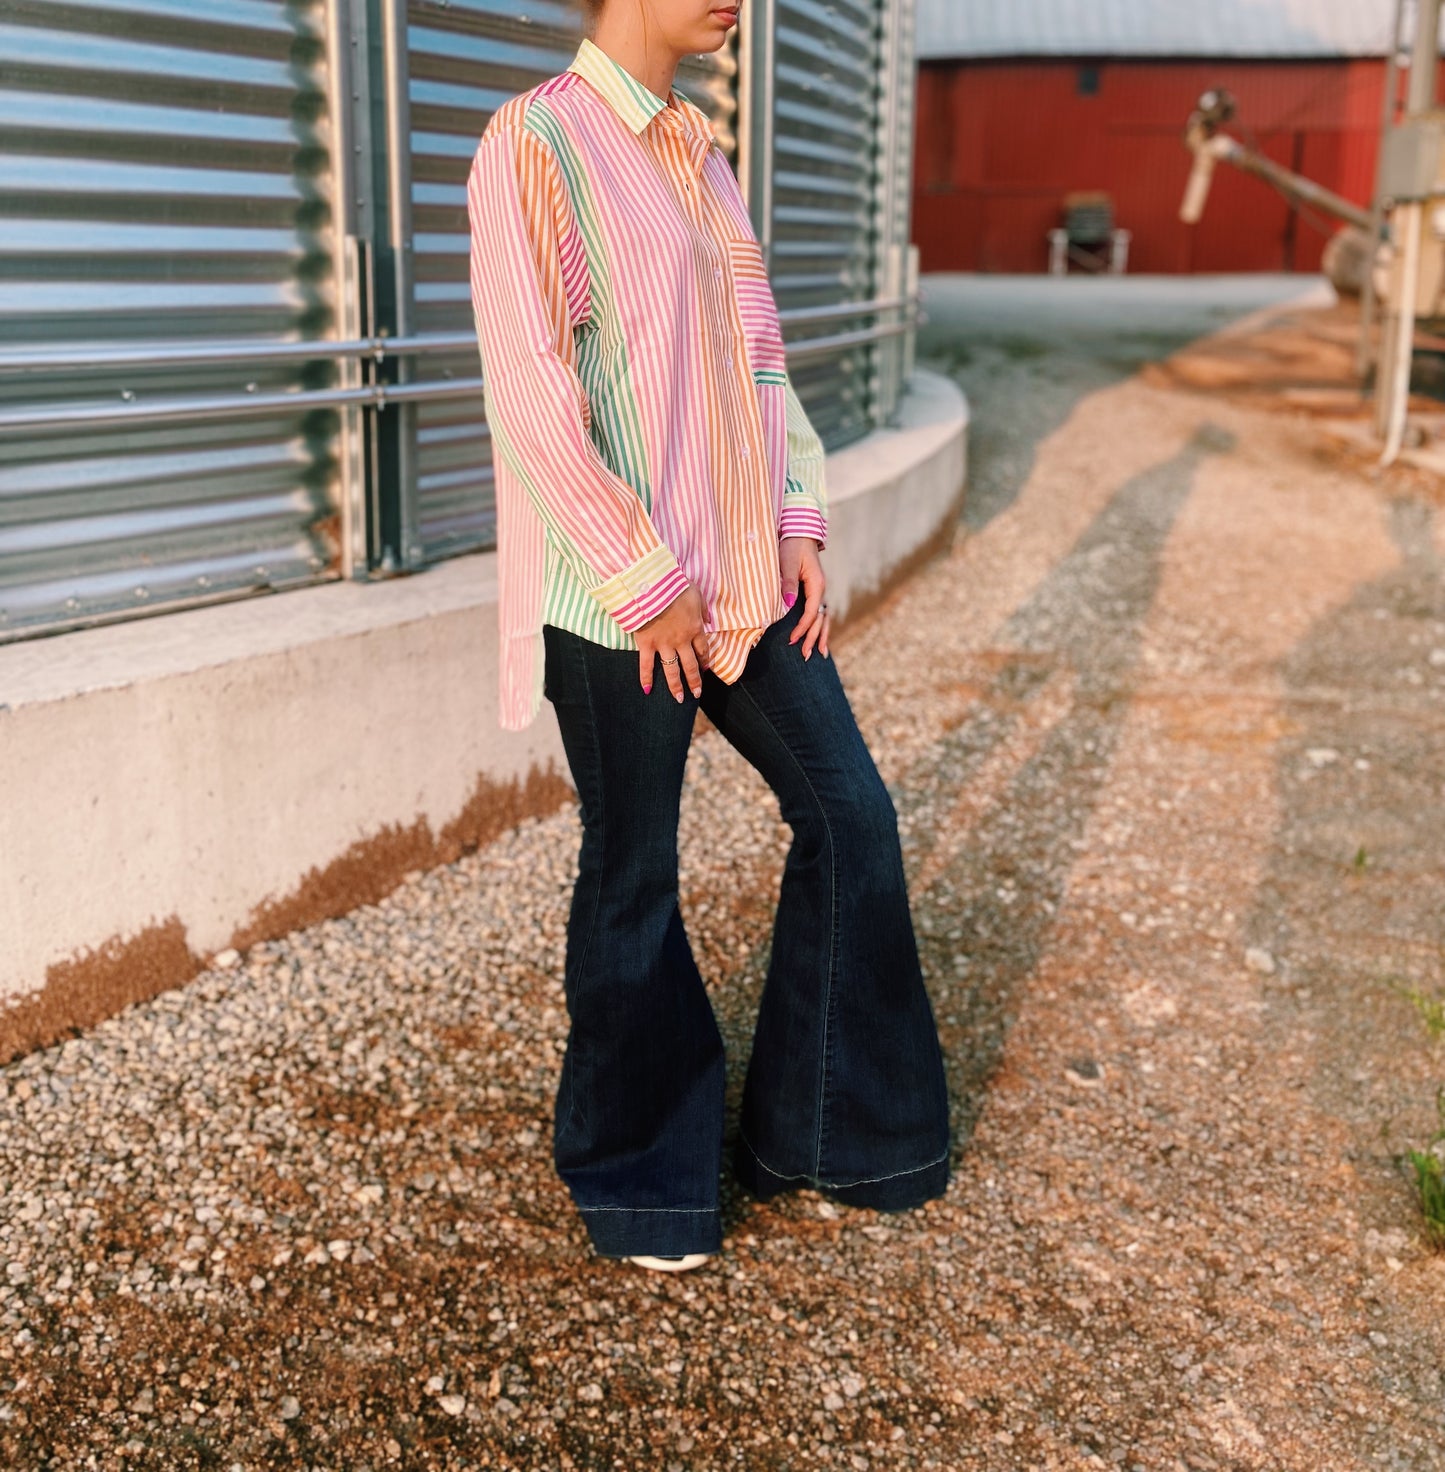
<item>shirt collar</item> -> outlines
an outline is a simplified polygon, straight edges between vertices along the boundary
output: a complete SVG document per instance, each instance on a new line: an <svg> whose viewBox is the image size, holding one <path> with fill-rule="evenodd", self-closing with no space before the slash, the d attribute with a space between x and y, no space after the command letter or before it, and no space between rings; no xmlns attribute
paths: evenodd
<svg viewBox="0 0 1445 1472"><path fill-rule="evenodd" d="M668 106L667 100L658 96L634 77L619 63L588 37L583 36L568 70L581 75L595 87L627 126L636 134L640 134L650 121ZM674 83L671 90L691 130L699 134L704 143L717 141L707 115Z"/></svg>

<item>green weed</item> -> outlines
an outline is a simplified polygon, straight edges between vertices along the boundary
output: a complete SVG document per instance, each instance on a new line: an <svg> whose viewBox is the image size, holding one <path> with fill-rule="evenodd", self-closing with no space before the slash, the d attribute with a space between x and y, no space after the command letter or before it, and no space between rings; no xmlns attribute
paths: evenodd
<svg viewBox="0 0 1445 1472"><path fill-rule="evenodd" d="M1429 1146L1422 1150L1410 1150L1405 1153L1415 1173L1416 1184L1428 1239L1435 1248L1445 1249L1445 1086L1437 1092L1437 1110L1440 1120L1440 1126Z"/></svg>
<svg viewBox="0 0 1445 1472"><path fill-rule="evenodd" d="M1436 1248L1445 1248L1445 1162L1433 1151L1411 1150L1406 1154L1414 1169L1421 1207L1425 1220L1427 1237Z"/></svg>
<svg viewBox="0 0 1445 1472"><path fill-rule="evenodd" d="M1445 996L1431 996L1416 986L1398 978L1391 978L1390 985L1392 990L1416 1009L1432 1040L1445 1036Z"/></svg>
<svg viewBox="0 0 1445 1472"><path fill-rule="evenodd" d="M1407 999L1415 1006L1432 1038L1438 1038L1445 1034L1445 997L1431 997L1415 989L1410 989L1405 994Z"/></svg>
<svg viewBox="0 0 1445 1472"><path fill-rule="evenodd" d="M1044 357L1051 351L1050 344L1024 336L1003 336L995 340L993 346L1002 354L1015 362L1024 362L1036 360Z"/></svg>

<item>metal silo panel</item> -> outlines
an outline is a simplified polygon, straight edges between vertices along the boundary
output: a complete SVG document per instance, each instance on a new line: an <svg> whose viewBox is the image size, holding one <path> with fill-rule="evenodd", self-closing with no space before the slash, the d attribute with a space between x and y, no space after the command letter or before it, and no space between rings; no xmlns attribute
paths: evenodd
<svg viewBox="0 0 1445 1472"><path fill-rule="evenodd" d="M469 334L474 331L469 294L466 180L478 138L495 108L509 98L569 66L580 38L576 7L568 0L409 0L406 45L409 74L412 316L408 329L419 336ZM427 559L494 545L493 490L483 402L476 397L415 405L416 526ZM730 45L715 55L692 59L678 67L677 84L714 116L720 139L733 152L732 54ZM475 342L448 353L429 353L416 359L412 377L419 382L477 377Z"/></svg>
<svg viewBox="0 0 1445 1472"><path fill-rule="evenodd" d="M333 410L254 412L266 398L333 383L330 360L184 362L174 346L223 339L241 346L327 337L335 331L336 293L325 5L297 0L92 0L9 0L0 12L0 359L0 421L13 420L0 438L0 637L97 621L137 610L315 580L336 574L333 498L337 427ZM240 399L239 411L125 422L116 413L157 413L166 400ZM169 357L147 362L146 345L165 342ZM66 366L44 363L71 348Z"/></svg>
<svg viewBox="0 0 1445 1472"><path fill-rule="evenodd" d="M876 284L875 193L878 168L880 33L881 0L776 0L771 279L782 312L871 299ZM869 348L857 343L831 355L803 357L789 370L819 433L831 448L845 443L871 428L867 379ZM816 335L870 325L862 316L855 322L836 320L806 334ZM806 336L789 336L790 345L806 341Z"/></svg>

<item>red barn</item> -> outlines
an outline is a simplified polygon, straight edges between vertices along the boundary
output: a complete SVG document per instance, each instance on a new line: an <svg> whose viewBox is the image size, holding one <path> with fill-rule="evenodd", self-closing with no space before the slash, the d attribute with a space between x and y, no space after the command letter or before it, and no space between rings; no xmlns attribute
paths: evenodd
<svg viewBox="0 0 1445 1472"><path fill-rule="evenodd" d="M1386 68L1396 0L1113 0L919 0L913 233L923 271L1040 272L1047 267L1049 230L1062 224L1065 195L1094 190L1111 197L1116 225L1131 231L1130 272L1315 271L1332 224L1300 214L1267 184L1220 167L1203 221L1191 228L1177 216L1191 161L1181 139L1186 119L1203 90L1224 86L1238 99L1238 116L1230 131L1292 169L1356 202L1367 204L1373 187Z"/></svg>

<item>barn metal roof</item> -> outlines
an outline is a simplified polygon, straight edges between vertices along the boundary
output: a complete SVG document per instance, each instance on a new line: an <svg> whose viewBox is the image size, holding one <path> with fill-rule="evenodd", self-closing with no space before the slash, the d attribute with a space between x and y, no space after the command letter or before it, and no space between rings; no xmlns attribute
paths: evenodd
<svg viewBox="0 0 1445 1472"><path fill-rule="evenodd" d="M1138 56L1286 58L1384 55L1388 51L1396 0L1184 0L981 0L916 0L919 57L1048 56Z"/></svg>

